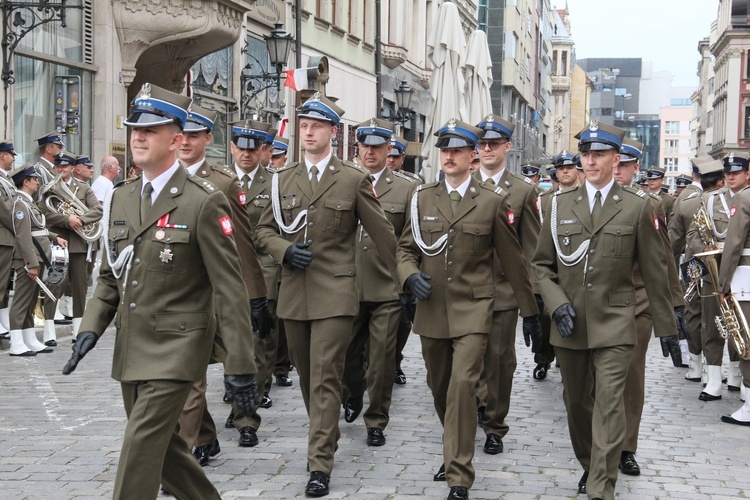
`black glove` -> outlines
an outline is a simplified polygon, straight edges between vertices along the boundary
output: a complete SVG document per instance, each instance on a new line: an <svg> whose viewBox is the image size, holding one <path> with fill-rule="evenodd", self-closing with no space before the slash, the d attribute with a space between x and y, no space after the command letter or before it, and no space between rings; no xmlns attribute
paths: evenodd
<svg viewBox="0 0 750 500"><path fill-rule="evenodd" d="M691 340L691 337L688 325L684 317L685 306L679 306L674 308L675 318L678 332L682 331L683 337L687 340Z"/></svg>
<svg viewBox="0 0 750 500"><path fill-rule="evenodd" d="M569 303L566 303L557 308L553 313L552 316L557 326L559 332L562 337L566 338L572 335L574 330L574 326L573 319L576 315L572 307Z"/></svg>
<svg viewBox="0 0 750 500"><path fill-rule="evenodd" d="M535 316L523 317L523 324L522 329L525 343L527 347L531 346L532 353L536 353L538 348L541 337L541 327L539 315L533 315Z"/></svg>
<svg viewBox="0 0 750 500"><path fill-rule="evenodd" d="M544 303L542 297L538 294L534 294L535 300L540 314L543 314L544 310Z"/></svg>
<svg viewBox="0 0 750 500"><path fill-rule="evenodd" d="M253 414L257 410L260 400L256 380L254 374L244 375L229 375L225 374L224 377L225 390L228 395L237 405L239 413L234 417L248 416Z"/></svg>
<svg viewBox="0 0 750 500"><path fill-rule="evenodd" d="M669 357L671 356L674 367L680 367L682 364L682 355L678 339L676 335L672 335L674 336L661 337L660 340L662 351L664 357Z"/></svg>
<svg viewBox="0 0 750 500"><path fill-rule="evenodd" d="M294 243L285 251L283 261L293 268L303 270L307 268L310 264L312 259L312 252L304 250L310 246L310 244Z"/></svg>
<svg viewBox="0 0 750 500"><path fill-rule="evenodd" d="M416 308L416 300L412 297L406 294L399 294L399 301L401 308L402 312L409 322L413 322L415 314Z"/></svg>
<svg viewBox="0 0 750 500"><path fill-rule="evenodd" d="M406 289L414 295L419 300L425 301L430 298L432 286L427 282L431 280L431 276L425 273L415 273L409 276L406 281Z"/></svg>
<svg viewBox="0 0 750 500"><path fill-rule="evenodd" d="M77 335L76 342L72 348L73 353L61 372L65 375L68 375L74 371L80 361L88 352L94 348L97 342L98 338L94 332L86 331L87 332L82 332Z"/></svg>
<svg viewBox="0 0 750 500"><path fill-rule="evenodd" d="M268 306L268 302L266 298L250 299L251 309L251 317L252 327L254 331L258 331L261 339L264 339L269 336L274 326L274 320L272 315Z"/></svg>

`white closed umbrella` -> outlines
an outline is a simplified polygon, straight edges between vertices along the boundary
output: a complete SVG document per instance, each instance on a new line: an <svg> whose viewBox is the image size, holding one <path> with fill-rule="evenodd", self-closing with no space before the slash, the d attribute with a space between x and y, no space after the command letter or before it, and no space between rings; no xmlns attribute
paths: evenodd
<svg viewBox="0 0 750 500"><path fill-rule="evenodd" d="M475 125L479 123L489 114L493 112L490 91L493 80L492 75L492 63L486 33L478 29L470 35L467 45L464 73L466 83L465 92L466 105L468 113L468 123Z"/></svg>
<svg viewBox="0 0 750 500"><path fill-rule="evenodd" d="M466 42L462 31L459 13L456 5L450 2L444 2L437 13L437 18L427 44L428 48L428 56L433 66L430 82L430 106L426 121L425 134L421 155L426 159L423 165L424 178L429 182L435 178L435 174L440 168L438 151L434 148L436 138L432 135L452 118L464 121L468 119L464 96L463 55L465 51Z"/></svg>

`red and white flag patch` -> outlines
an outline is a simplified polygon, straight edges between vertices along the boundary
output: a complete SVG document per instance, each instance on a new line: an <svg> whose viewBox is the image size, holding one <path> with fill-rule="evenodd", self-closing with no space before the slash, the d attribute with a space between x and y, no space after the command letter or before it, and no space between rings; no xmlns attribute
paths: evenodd
<svg viewBox="0 0 750 500"><path fill-rule="evenodd" d="M514 213L512 210L508 210L507 214L507 218L510 225L513 225L515 221L515 218Z"/></svg>
<svg viewBox="0 0 750 500"><path fill-rule="evenodd" d="M245 206L246 204L246 193L244 192L240 192L238 195L238 200L241 206Z"/></svg>
<svg viewBox="0 0 750 500"><path fill-rule="evenodd" d="M730 217L733 217L736 213L736 206L732 206L730 212Z"/></svg>
<svg viewBox="0 0 750 500"><path fill-rule="evenodd" d="M374 185L371 184L371 190L374 197L375 198L377 199L378 198Z"/></svg>
<svg viewBox="0 0 750 500"><path fill-rule="evenodd" d="M229 216L224 216L218 220L220 221L219 222L222 230L225 235L229 236L233 234L233 228L231 220Z"/></svg>
<svg viewBox="0 0 750 500"><path fill-rule="evenodd" d="M658 231L660 227L659 225L659 221L658 217L653 217L653 221L655 229Z"/></svg>

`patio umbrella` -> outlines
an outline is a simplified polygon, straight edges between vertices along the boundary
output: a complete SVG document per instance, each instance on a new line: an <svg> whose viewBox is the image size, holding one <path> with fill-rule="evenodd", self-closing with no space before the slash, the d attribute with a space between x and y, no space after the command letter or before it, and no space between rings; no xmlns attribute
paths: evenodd
<svg viewBox="0 0 750 500"><path fill-rule="evenodd" d="M490 90L493 81L492 74L492 62L485 32L477 30L470 35L467 45L464 72L466 82L465 93L466 104L468 112L468 123L475 125L482 121L482 119L492 112L492 106Z"/></svg>
<svg viewBox="0 0 750 500"><path fill-rule="evenodd" d="M451 118L466 121L468 117L464 100L463 56L466 44L461 25L458 9L454 3L444 2L437 13L435 25L427 44L429 58L432 62L433 69L430 78L430 106L426 121L422 155L426 159L423 166L425 178L428 182L435 178L436 171L440 169L438 152L434 147L436 137L432 135Z"/></svg>

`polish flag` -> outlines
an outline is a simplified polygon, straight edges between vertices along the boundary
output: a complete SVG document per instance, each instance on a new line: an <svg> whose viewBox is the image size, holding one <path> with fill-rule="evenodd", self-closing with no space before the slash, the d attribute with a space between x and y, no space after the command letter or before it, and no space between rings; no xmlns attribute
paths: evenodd
<svg viewBox="0 0 750 500"><path fill-rule="evenodd" d="M286 76L284 86L290 88L295 91L299 91L308 88L308 70L316 68L301 68L299 69L285 70Z"/></svg>
<svg viewBox="0 0 750 500"><path fill-rule="evenodd" d="M280 137L285 137L285 131L289 121L288 117L284 116L279 123L279 130L276 134Z"/></svg>

